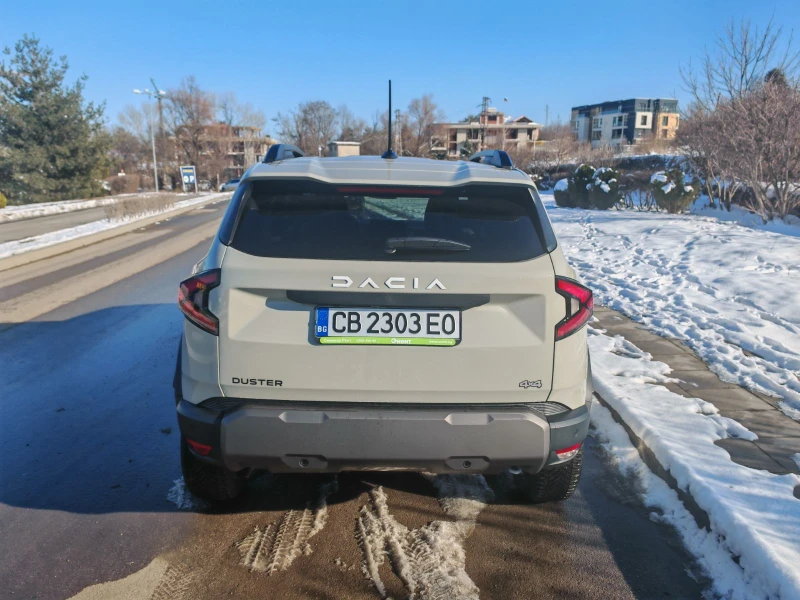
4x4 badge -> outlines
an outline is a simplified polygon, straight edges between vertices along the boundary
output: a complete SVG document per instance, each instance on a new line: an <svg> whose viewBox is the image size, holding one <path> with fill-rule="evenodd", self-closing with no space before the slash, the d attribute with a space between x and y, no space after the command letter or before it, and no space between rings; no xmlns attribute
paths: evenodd
<svg viewBox="0 0 800 600"><path fill-rule="evenodd" d="M542 384L541 380L531 381L525 380L519 383L519 387L526 389L534 387L535 388L541 388Z"/></svg>

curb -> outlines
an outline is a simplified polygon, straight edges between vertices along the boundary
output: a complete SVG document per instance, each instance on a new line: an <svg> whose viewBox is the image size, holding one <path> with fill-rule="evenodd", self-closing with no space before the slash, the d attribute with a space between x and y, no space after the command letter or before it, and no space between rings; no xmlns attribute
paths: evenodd
<svg viewBox="0 0 800 600"><path fill-rule="evenodd" d="M680 500L695 520L698 526L712 532L710 518L707 512L699 506L691 494L680 488L674 477L663 467L649 447L640 439L620 416L615 409L606 402L598 393L594 391L594 396L601 405L609 411L614 421L621 425L628 435L632 444L636 449L641 459L650 470L676 492Z"/></svg>
<svg viewBox="0 0 800 600"><path fill-rule="evenodd" d="M212 203L226 200L223 198L211 198L206 201L137 220L103 231L58 243L39 249L20 253L0 260L0 272L5 271L85 247L135 230L146 226L178 216L203 207Z"/></svg>

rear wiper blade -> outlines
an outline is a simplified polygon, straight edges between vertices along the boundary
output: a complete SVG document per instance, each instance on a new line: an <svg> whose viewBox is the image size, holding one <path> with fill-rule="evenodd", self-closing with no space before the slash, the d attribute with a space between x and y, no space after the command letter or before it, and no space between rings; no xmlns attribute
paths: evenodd
<svg viewBox="0 0 800 600"><path fill-rule="evenodd" d="M392 254L399 250L422 251L467 251L471 250L471 246L467 244L445 238L409 236L405 237L390 238L386 240L384 251L388 254Z"/></svg>

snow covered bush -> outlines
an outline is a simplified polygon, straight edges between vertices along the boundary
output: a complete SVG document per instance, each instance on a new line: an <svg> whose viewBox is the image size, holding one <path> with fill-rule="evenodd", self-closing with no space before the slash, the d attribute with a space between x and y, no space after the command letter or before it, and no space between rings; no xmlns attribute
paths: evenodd
<svg viewBox="0 0 800 600"><path fill-rule="evenodd" d="M589 197L589 192L593 184L594 176L596 169L589 165L581 164L576 170L573 176L570 178L568 190L571 202L573 207L582 208L590 208Z"/></svg>
<svg viewBox="0 0 800 600"><path fill-rule="evenodd" d="M569 185L569 178L564 178L557 181L553 189L554 197L557 206L562 207L574 207L570 200L570 197L568 189Z"/></svg>
<svg viewBox="0 0 800 600"><path fill-rule="evenodd" d="M1 192L0 193L0 209L4 208L7 204L7 199L5 195Z"/></svg>
<svg viewBox="0 0 800 600"><path fill-rule="evenodd" d="M607 210L619 204L622 199L622 195L619 184L619 174L615 169L604 167L594 171L592 182L589 191L589 203L592 208L603 210Z"/></svg>
<svg viewBox="0 0 800 600"><path fill-rule="evenodd" d="M652 175L650 181L652 194L658 207L672 214L680 213L687 209L698 196L701 187L698 180L688 180L679 167L665 171L660 171Z"/></svg>

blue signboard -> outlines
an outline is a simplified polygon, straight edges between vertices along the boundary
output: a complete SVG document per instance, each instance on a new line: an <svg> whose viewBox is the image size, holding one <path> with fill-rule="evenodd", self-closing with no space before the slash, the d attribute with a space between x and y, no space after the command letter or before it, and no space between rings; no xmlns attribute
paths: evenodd
<svg viewBox="0 0 800 600"><path fill-rule="evenodd" d="M197 186L196 173L195 166L181 166L180 169L184 193L187 191L187 186L192 186L195 188L195 192L197 192Z"/></svg>

